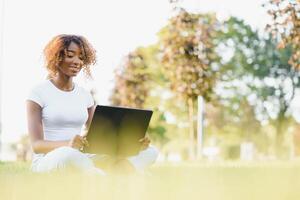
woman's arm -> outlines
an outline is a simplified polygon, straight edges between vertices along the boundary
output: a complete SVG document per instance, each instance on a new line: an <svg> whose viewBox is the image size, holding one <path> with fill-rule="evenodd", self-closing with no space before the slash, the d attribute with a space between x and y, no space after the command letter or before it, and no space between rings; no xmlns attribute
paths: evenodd
<svg viewBox="0 0 300 200"><path fill-rule="evenodd" d="M88 118L85 124L85 126L83 136L86 137L90 126L92 121L93 116L96 108L96 105L93 106L92 105L89 109L88 107Z"/></svg>
<svg viewBox="0 0 300 200"><path fill-rule="evenodd" d="M32 101L28 100L27 103L27 115L28 131L33 151L36 153L47 153L55 149L56 148L63 146L70 146L74 148L80 149L83 145L83 139L81 136L77 135L71 140L61 141L50 141L44 140L43 134L42 117L42 108L36 103Z"/></svg>

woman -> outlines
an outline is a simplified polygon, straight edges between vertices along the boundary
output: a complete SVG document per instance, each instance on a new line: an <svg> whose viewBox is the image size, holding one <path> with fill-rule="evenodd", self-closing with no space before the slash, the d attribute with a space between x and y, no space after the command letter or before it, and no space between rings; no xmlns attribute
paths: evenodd
<svg viewBox="0 0 300 200"><path fill-rule="evenodd" d="M32 170L36 172L46 172L60 169L71 168L105 174L103 170L96 167L95 160L102 160L94 155L85 154L80 151L84 146L88 145L88 141L82 136L86 133L92 118L95 106L91 93L73 83L73 79L82 69L87 77L91 79L90 66L96 64L96 54L94 49L88 41L84 37L75 35L67 35L63 34L55 37L48 43L44 50L45 60L46 67L49 73L47 80L33 88L27 100L27 108L28 130L34 155L32 165ZM119 169L127 171L142 170L154 162L159 152L153 147L149 145L150 141L147 137L140 141L142 144L142 148L139 154L129 158L116 161L111 164L111 168Z"/></svg>

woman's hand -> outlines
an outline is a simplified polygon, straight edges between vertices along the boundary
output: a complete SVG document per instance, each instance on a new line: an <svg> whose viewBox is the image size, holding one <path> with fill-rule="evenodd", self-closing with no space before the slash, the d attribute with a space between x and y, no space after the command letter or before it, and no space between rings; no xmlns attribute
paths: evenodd
<svg viewBox="0 0 300 200"><path fill-rule="evenodd" d="M68 145L69 146L76 149L81 150L83 150L84 146L88 146L88 140L87 142L86 137L83 137L79 135L75 135L70 141Z"/></svg>
<svg viewBox="0 0 300 200"><path fill-rule="evenodd" d="M148 148L151 141L150 140L146 135L145 137L139 140L139 141L141 144L141 150L144 150Z"/></svg>

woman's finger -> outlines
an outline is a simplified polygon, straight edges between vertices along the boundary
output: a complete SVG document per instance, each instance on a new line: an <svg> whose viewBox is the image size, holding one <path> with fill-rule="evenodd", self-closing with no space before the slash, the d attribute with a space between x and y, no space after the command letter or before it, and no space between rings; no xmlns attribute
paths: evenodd
<svg viewBox="0 0 300 200"><path fill-rule="evenodd" d="M77 149L82 148L80 147L84 146L79 143L74 143L73 147Z"/></svg>
<svg viewBox="0 0 300 200"><path fill-rule="evenodd" d="M84 146L84 142L82 138L77 138L74 142L74 144L78 147Z"/></svg>
<svg viewBox="0 0 300 200"><path fill-rule="evenodd" d="M139 142L150 141L150 140L147 136L145 137L140 139Z"/></svg>
<svg viewBox="0 0 300 200"><path fill-rule="evenodd" d="M84 137L80 136L78 138L77 136L77 141L81 146L86 145L86 139L85 141Z"/></svg>
<svg viewBox="0 0 300 200"><path fill-rule="evenodd" d="M84 137L83 136L83 141L85 146L89 146L89 144L86 138Z"/></svg>
<svg viewBox="0 0 300 200"><path fill-rule="evenodd" d="M142 145L141 148L141 150L144 150L148 148L148 145Z"/></svg>

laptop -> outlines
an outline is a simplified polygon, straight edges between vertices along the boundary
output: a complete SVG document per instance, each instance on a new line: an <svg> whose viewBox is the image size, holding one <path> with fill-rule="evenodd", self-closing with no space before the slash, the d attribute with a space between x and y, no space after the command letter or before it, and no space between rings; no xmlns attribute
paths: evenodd
<svg viewBox="0 0 300 200"><path fill-rule="evenodd" d="M151 110L111 106L97 105L94 114L89 130L87 134L87 139L89 143L89 146L84 148L84 152L89 153L102 155L106 155L114 157L127 157L138 154L140 150L141 146L139 140L145 136L153 111Z"/></svg>

